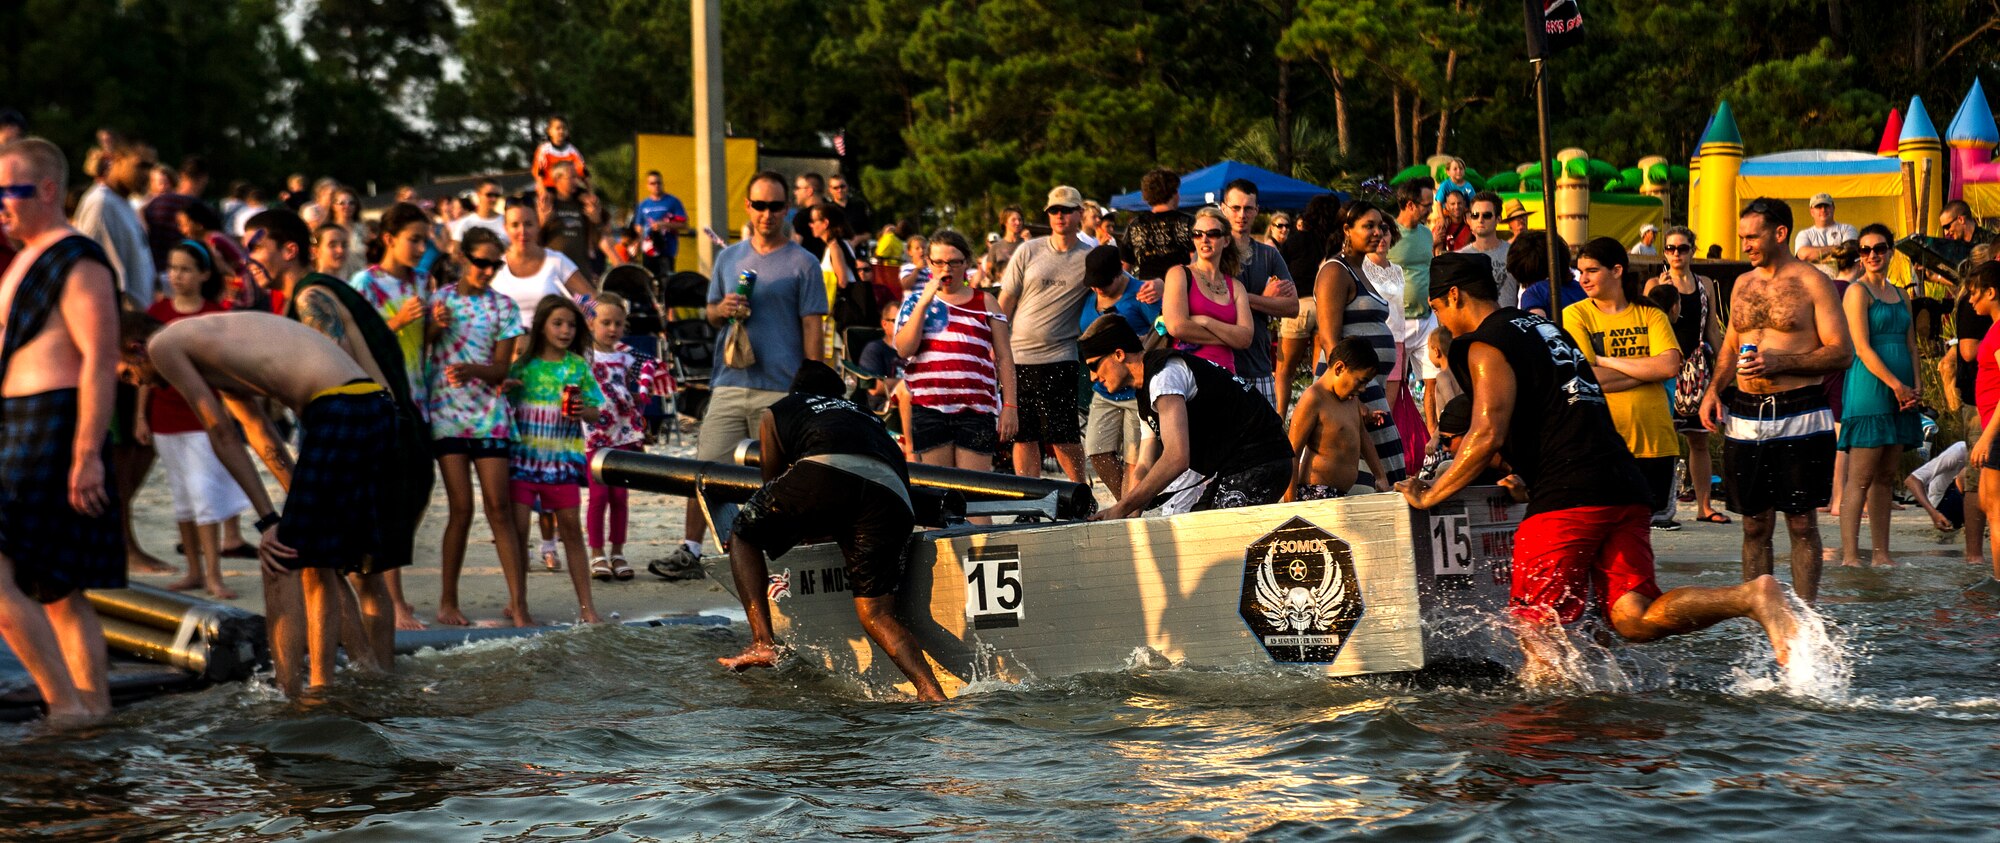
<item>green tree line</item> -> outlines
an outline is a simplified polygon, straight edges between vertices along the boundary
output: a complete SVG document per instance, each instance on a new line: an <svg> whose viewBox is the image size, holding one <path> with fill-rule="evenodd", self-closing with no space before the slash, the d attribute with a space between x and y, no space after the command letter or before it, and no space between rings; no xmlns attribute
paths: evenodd
<svg viewBox="0 0 2000 843"><path fill-rule="evenodd" d="M878 208L980 221L1007 203L1031 204L1059 180L1097 197L1135 188L1141 172L1156 165L1188 170L1228 156L1342 187L1447 151L1490 173L1537 155L1534 101L1517 0L723 0L727 130L779 150L826 150L834 133L845 134L849 165ZM293 170L377 186L524 164L545 115L566 114L579 146L627 173L632 134L692 130L689 6L686 0L25 0L0 7L0 99L78 157L101 126L150 141L168 161L192 151L206 154L219 181L241 178L273 186ZM1553 61L1554 141L1627 166L1646 153L1686 160L1718 98L1731 100L1751 153L1802 147L1872 148L1887 110L1920 94L1941 128L1976 75L2000 57L2000 0L1713 0L1697 3L1585 0L1586 43ZM603 185L623 201L631 189L623 180Z"/></svg>

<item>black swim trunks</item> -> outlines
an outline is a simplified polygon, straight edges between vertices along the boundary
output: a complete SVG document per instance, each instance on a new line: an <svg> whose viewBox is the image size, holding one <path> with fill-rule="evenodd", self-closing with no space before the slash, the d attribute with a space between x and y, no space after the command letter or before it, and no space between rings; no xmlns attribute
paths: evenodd
<svg viewBox="0 0 2000 843"><path fill-rule="evenodd" d="M915 525L909 504L898 493L878 482L816 461L801 461L761 489L745 503L735 521L733 538L745 540L775 560L802 542L831 538L843 550L848 587L854 597L879 597L893 594L900 585L906 548Z"/></svg>
<svg viewBox="0 0 2000 843"><path fill-rule="evenodd" d="M1823 387L1815 385L1762 396L1732 389L1727 399L1724 432L1724 492L1729 510L1744 515L1760 515L1776 510L1791 515L1806 514L1830 503L1836 440L1833 414Z"/></svg>
<svg viewBox="0 0 2000 843"><path fill-rule="evenodd" d="M397 554L389 547L395 514L388 502L393 495L391 467L384 464L395 450L397 411L388 393L371 381L362 381L318 393L301 412L301 447L276 535L279 541L299 552L288 564L294 568L333 568L345 573L372 573L408 565L408 551Z"/></svg>
<svg viewBox="0 0 2000 843"><path fill-rule="evenodd" d="M78 513L68 501L69 480L78 415L78 390L63 389L0 400L0 552L11 561L16 585L27 595L43 603L52 603L83 589L124 588L127 583L122 528L116 496L111 494L104 512L94 518ZM101 452L107 489L112 485L108 458Z"/></svg>
<svg viewBox="0 0 2000 843"><path fill-rule="evenodd" d="M1289 482L1292 466L1289 458L1267 462L1232 474L1216 476L1191 511L1202 511L1272 504L1280 501Z"/></svg>

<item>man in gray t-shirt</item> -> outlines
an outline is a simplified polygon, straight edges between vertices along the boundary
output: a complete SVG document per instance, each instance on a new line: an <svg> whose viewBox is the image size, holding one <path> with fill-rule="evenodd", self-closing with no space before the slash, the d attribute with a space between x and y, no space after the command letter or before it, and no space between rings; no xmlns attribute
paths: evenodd
<svg viewBox="0 0 2000 843"><path fill-rule="evenodd" d="M697 459L725 463L740 440L756 437L763 410L786 395L803 359L823 360L824 318L830 308L819 263L806 249L791 240L786 225L786 181L772 171L753 174L746 192L750 238L727 247L716 256L707 296L706 320L718 330L709 402L697 438ZM697 561L707 527L694 500L689 498L684 546L649 568L662 577L681 578ZM756 362L748 368L726 366L724 351L733 324L748 333ZM735 293L742 271L756 271L756 278L748 298Z"/></svg>
<svg viewBox="0 0 2000 843"><path fill-rule="evenodd" d="M1014 403L1019 424L1013 449L1015 472L1021 476L1040 477L1043 443L1053 446L1058 463L1072 482L1084 482L1081 434L1077 404L1080 375L1075 344L1080 332L1079 315L1090 291L1085 282L1088 250L1077 239L1083 200L1078 189L1060 185L1049 193L1046 207L1052 235L1023 242L1008 261L1000 281L999 307L1009 320L1017 396L1003 396L1003 402Z"/></svg>
<svg viewBox="0 0 2000 843"><path fill-rule="evenodd" d="M1252 238L1252 225L1259 212L1257 185L1246 179L1238 179L1226 184L1223 195L1223 211L1231 223L1233 241L1242 257L1237 279L1243 284L1250 302L1252 329L1251 344L1235 353L1237 374L1276 407L1274 368L1270 355L1271 341L1268 322L1272 318L1290 318L1299 316L1299 297L1287 264L1276 248Z"/></svg>
<svg viewBox="0 0 2000 843"><path fill-rule="evenodd" d="M1834 250L1848 240L1858 240L1858 233L1854 226L1834 221L1834 199L1827 193L1819 193L1810 198L1810 211L1815 225L1799 229L1794 238L1793 251L1799 259L1813 263L1830 276L1838 269L1833 257Z"/></svg>

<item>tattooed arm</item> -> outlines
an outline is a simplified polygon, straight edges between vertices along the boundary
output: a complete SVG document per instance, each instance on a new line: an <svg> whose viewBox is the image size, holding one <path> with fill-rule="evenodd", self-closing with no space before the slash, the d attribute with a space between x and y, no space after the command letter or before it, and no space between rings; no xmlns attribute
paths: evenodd
<svg viewBox="0 0 2000 843"><path fill-rule="evenodd" d="M386 388L389 384L365 343L353 328L350 315L339 301L323 289L311 288L302 292L297 299L298 320L335 342L352 359L356 361L371 378Z"/></svg>

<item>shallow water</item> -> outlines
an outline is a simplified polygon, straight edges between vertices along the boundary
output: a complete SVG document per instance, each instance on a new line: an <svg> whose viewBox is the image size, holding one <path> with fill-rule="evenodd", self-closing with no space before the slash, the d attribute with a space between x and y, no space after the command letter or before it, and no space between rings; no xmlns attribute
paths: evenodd
<svg viewBox="0 0 2000 843"><path fill-rule="evenodd" d="M1779 675L1756 628L1738 621L1701 636L1622 651L1604 691L1530 694L1503 682L1454 687L1381 679L1337 683L1290 673L1139 669L980 689L944 705L909 703L796 665L749 678L723 674L711 661L740 645L742 629L600 628L406 658L394 679L344 682L334 700L294 707L253 686L224 687L124 708L107 727L61 736L31 726L0 726L0 838L177 840L1112 839L1319 839L1351 834L1394 840L1787 838L1808 830L1850 839L2000 840L2000 599L1959 592L1980 577L1957 559L1909 558L1891 573L1830 571L1822 609L1851 677ZM1729 584L1733 569L1663 563L1665 584Z"/></svg>

